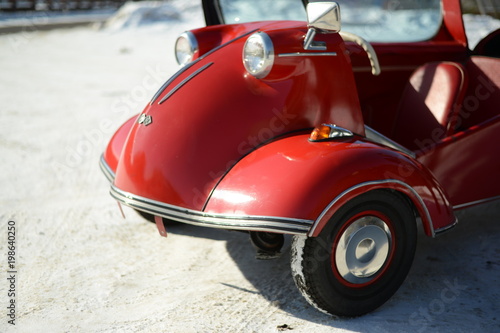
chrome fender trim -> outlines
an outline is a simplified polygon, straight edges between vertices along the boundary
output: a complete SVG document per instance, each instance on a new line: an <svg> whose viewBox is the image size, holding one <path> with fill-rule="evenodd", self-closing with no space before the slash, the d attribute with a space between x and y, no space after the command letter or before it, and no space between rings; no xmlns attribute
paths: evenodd
<svg viewBox="0 0 500 333"><path fill-rule="evenodd" d="M423 200L417 192L409 185L399 180L393 179L387 179L385 180L371 181L358 184L346 190L341 193L333 200L330 203L322 212L316 220L308 233L308 236L312 236L320 222L335 204L341 199L349 193L360 188L374 185L389 184L397 184L402 186L408 189L415 197L419 202L429 223L429 227L431 232L431 236L435 238L436 234L433 226L432 219L428 210Z"/></svg>

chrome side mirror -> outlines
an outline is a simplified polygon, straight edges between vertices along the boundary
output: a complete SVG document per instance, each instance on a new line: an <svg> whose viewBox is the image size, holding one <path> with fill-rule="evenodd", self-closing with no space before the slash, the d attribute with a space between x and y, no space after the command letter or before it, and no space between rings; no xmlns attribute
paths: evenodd
<svg viewBox="0 0 500 333"><path fill-rule="evenodd" d="M326 45L321 42L315 42L314 38L317 32L324 33L338 33L341 29L340 7L337 2L329 1L322 1L320 0L308 3L307 8L308 32L304 41L304 49L309 50L326 50Z"/></svg>
<svg viewBox="0 0 500 333"><path fill-rule="evenodd" d="M339 32L341 29L340 6L336 2L328 1L316 1L308 3L307 7L307 11L308 27L313 28L320 31L320 32L333 33Z"/></svg>

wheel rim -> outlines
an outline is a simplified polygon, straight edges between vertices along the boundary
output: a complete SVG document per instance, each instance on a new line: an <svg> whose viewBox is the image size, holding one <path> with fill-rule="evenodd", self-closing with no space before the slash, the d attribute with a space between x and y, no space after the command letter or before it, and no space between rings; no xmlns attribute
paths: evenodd
<svg viewBox="0 0 500 333"><path fill-rule="evenodd" d="M377 274L384 270L386 262L390 259L393 246L393 237L389 226L386 222L388 219L377 212L353 217L340 234L340 238L334 244L332 259L332 264L342 279L348 284L352 284L359 285L373 282L380 274Z"/></svg>

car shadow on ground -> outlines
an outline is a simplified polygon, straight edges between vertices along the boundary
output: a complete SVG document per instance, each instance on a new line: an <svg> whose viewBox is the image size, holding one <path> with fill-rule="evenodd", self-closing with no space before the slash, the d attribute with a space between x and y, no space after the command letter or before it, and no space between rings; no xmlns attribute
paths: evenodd
<svg viewBox="0 0 500 333"><path fill-rule="evenodd" d="M500 306L497 301L500 297L500 201L476 207L458 213L460 223L450 232L434 239L426 237L421 233L419 238L417 252L409 276L398 292L385 304L374 312L359 318L333 318L318 311L308 304L296 288L291 276L289 261L290 238L288 238L280 258L268 261L256 260L252 245L248 242L246 246L248 251L241 251L241 243L246 235L241 234L227 241L227 250L246 278L264 298L286 312L298 318L335 328L370 330L377 326L381 331L399 329L403 325L410 331L434 329L449 331L461 331L471 329L475 331L490 331L500 328Z"/></svg>
<svg viewBox="0 0 500 333"><path fill-rule="evenodd" d="M234 285L222 284L226 287L251 294L258 294L280 310L292 315L289 326L293 328L293 318L305 320L324 326L350 330L390 331L394 330L423 331L431 329L442 331L493 331L500 328L500 306L497 301L500 297L500 201L471 208L458 213L460 223L448 233L433 239L420 234L417 251L409 276L397 293L385 304L374 312L358 318L336 318L323 314L308 304L296 288L291 275L289 254L291 237L287 237L280 257L272 260L259 260L255 258L256 252L249 240L248 233L183 225L174 225L168 228L171 233L226 241L227 251L246 279L253 286L254 290Z"/></svg>

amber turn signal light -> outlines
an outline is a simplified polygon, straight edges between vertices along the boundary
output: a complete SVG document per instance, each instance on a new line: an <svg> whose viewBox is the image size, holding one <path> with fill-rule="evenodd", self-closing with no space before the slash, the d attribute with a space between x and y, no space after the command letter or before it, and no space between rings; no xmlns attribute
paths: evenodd
<svg viewBox="0 0 500 333"><path fill-rule="evenodd" d="M328 139L330 134L330 127L329 127L325 124L323 124L318 127L315 128L312 132L310 136L310 141L318 141L326 139Z"/></svg>
<svg viewBox="0 0 500 333"><path fill-rule="evenodd" d="M315 142L330 139L342 137L350 137L354 134L350 131L341 127L337 126L334 124L322 124L314 129L310 135L309 141Z"/></svg>

